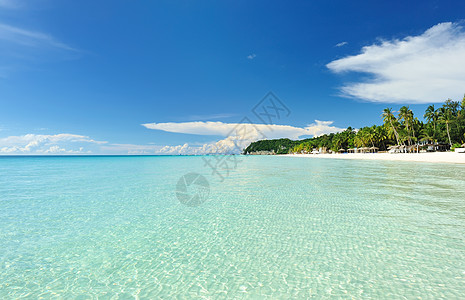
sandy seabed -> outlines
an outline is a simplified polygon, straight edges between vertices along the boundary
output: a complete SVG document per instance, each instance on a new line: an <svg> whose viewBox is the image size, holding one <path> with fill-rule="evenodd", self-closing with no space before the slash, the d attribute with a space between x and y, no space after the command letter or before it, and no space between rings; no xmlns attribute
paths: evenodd
<svg viewBox="0 0 465 300"><path fill-rule="evenodd" d="M360 153L328 154L287 154L281 156L292 157L306 158L341 159L348 159L371 160L379 160L402 161L420 162L441 163L448 163L465 164L465 153L445 152L434 152L430 153L364 153L366 154Z"/></svg>

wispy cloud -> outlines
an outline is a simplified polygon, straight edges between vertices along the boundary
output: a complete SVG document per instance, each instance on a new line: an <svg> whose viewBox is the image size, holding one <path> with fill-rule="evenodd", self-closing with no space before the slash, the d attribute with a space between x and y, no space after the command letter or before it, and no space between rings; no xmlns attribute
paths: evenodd
<svg viewBox="0 0 465 300"><path fill-rule="evenodd" d="M447 98L457 99L462 97L465 90L465 31L459 23L440 23L427 30L422 35L408 36L403 39L397 39L384 41L379 44L375 44L363 47L360 54L343 58L330 62L327 66L330 70L337 73L346 72L358 72L372 74L373 80L349 83L341 88L342 95L374 102L395 103L432 103L441 102Z"/></svg>
<svg viewBox="0 0 465 300"><path fill-rule="evenodd" d="M248 54L247 59L252 60L255 58L256 58L257 55L254 53L253 53L249 55Z"/></svg>
<svg viewBox="0 0 465 300"><path fill-rule="evenodd" d="M48 47L57 48L65 50L76 51L73 47L67 45L59 41L50 35L41 32L28 30L16 27L6 24L0 22L0 39L4 41L29 47Z"/></svg>
<svg viewBox="0 0 465 300"><path fill-rule="evenodd" d="M265 138L269 139L284 138L297 139L302 136L317 136L328 133L342 131L344 129L333 126L333 121L323 121L315 120L315 122L305 127L296 127L288 125L269 125L261 124L239 123L208 122L156 123L141 124L146 128L168 132L189 134L202 135L224 136L225 138L213 143L209 143L199 146L190 146L187 144L175 146L167 146L159 151L174 154L195 154L222 153L236 153L254 141Z"/></svg>
<svg viewBox="0 0 465 300"><path fill-rule="evenodd" d="M348 42L344 41L342 42L341 42L335 45L335 47L340 47L344 46L348 44Z"/></svg>
<svg viewBox="0 0 465 300"><path fill-rule="evenodd" d="M10 74L30 67L31 63L34 64L60 60L65 59L77 59L83 52L61 41L49 34L34 30L30 30L14 26L0 22L0 78L7 78Z"/></svg>

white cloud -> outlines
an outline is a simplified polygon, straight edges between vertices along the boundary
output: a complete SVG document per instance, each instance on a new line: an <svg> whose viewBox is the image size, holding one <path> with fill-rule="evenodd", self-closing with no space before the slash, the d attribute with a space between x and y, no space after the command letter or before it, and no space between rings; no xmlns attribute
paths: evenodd
<svg viewBox="0 0 465 300"><path fill-rule="evenodd" d="M395 103L434 103L441 102L448 98L461 99L465 91L465 32L462 26L456 23L441 23L432 27L419 36L408 36L401 40L395 39L363 47L360 54L346 57L331 62L326 66L332 71L338 73L351 71L372 74L373 80L349 83L341 88L343 95L374 102Z"/></svg>
<svg viewBox="0 0 465 300"><path fill-rule="evenodd" d="M100 151L105 154L114 154L147 155L189 155L210 153L212 152L203 151L204 146L206 150L208 146L203 145L200 146L196 145L190 145L186 143L185 144L172 146L170 145L165 145L165 146L149 144L150 145L128 144L110 144L104 145L100 147Z"/></svg>
<svg viewBox="0 0 465 300"><path fill-rule="evenodd" d="M318 121L303 128L285 125L270 125L244 123L200 122L170 123L157 123L143 124L147 128L172 132L225 137L209 143L201 144L196 143L192 144L172 145L165 146L153 144L142 145L132 144L119 144L96 140L86 136L66 133L51 135L28 134L19 136L11 136L0 138L0 155L20 155L75 154L167 154L175 155L182 154L198 155L216 153L220 154L231 153L239 153L253 141L266 138L289 138L296 139L304 135L311 135L316 136L326 133L334 132L343 130L332 125L333 121Z"/></svg>
<svg viewBox="0 0 465 300"><path fill-rule="evenodd" d="M104 144L107 142L94 140L86 136L63 133L65 134L47 135L28 134L21 136L11 136L3 138L0 138L0 154L60 154L87 153L82 146L84 144L88 145L90 144L99 145Z"/></svg>
<svg viewBox="0 0 465 300"><path fill-rule="evenodd" d="M196 151L197 153L196 149L200 147L189 147L189 146L186 142L185 144L176 146L165 146L158 151L159 154L170 154L174 155L183 154L197 154Z"/></svg>
<svg viewBox="0 0 465 300"><path fill-rule="evenodd" d="M149 129L159 130L169 132L202 135L215 135L224 136L237 135L236 131L245 129L247 133L252 133L258 136L263 135L268 138L280 138L285 137L293 139L296 139L303 135L307 135L318 136L322 134L343 130L339 128L332 126L333 121L323 121L315 120L315 123L309 125L303 128L286 125L273 125L245 123L232 123L214 122L210 121L204 122L199 121L195 122L184 122L178 123L174 122L162 123L151 123L143 124L141 125Z"/></svg>
<svg viewBox="0 0 465 300"><path fill-rule="evenodd" d="M52 146L48 149L42 152L45 154L80 154L84 152L84 148L82 147L79 148L79 150L67 150L56 145ZM41 153L40 151L39 153Z"/></svg>
<svg viewBox="0 0 465 300"><path fill-rule="evenodd" d="M207 122L161 123L154 123L142 124L145 128L163 131L177 133L204 135L224 136L225 138L213 143L209 143L199 146L190 146L187 144L175 146L167 146L159 150L159 153L172 154L197 154L220 153L238 153L252 142L262 139L271 139L284 138L297 139L302 136L317 136L328 133L341 131L345 129L332 126L333 121L323 121L315 120L315 123L311 124L303 128L286 125L268 125L262 124L240 123Z"/></svg>
<svg viewBox="0 0 465 300"><path fill-rule="evenodd" d="M75 59L79 57L82 52L60 41L51 35L38 31L25 29L0 22L0 78L8 78L9 74L21 70L28 69L28 65L32 63L41 63L55 61L65 59Z"/></svg>
<svg viewBox="0 0 465 300"><path fill-rule="evenodd" d="M255 55L257 54L253 53L249 55L248 54L247 59L252 60L257 56Z"/></svg>
<svg viewBox="0 0 465 300"><path fill-rule="evenodd" d="M65 50L70 50L75 51L75 49L57 40L51 36L47 34L36 31L27 30L6 24L0 23L0 39L9 42L17 44L24 46L33 47L50 47L57 48Z"/></svg>
<svg viewBox="0 0 465 300"><path fill-rule="evenodd" d="M126 144L119 144L115 143L117 144L109 144L103 145L99 148L102 153L109 154L134 154L132 155L139 154L157 154L163 147L164 146L154 145L148 145Z"/></svg>
<svg viewBox="0 0 465 300"><path fill-rule="evenodd" d="M340 47L344 46L348 44L348 42L344 41L342 42L341 42L335 45L335 47Z"/></svg>

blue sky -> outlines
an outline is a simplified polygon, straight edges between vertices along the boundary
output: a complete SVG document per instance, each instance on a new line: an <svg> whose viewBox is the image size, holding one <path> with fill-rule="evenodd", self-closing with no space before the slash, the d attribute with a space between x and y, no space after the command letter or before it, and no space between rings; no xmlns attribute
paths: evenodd
<svg viewBox="0 0 465 300"><path fill-rule="evenodd" d="M227 136L245 116L253 123L261 123L251 110L270 90L290 109L290 114L273 120L274 126L259 127L267 138L286 137L296 138L339 130L348 126L359 127L381 123L380 115L383 108L408 104L420 118L429 103L439 103L450 97L459 101L465 92L465 37L462 19L465 5L462 1L143 1L102 1L0 0L0 154L139 154L202 153L220 144L225 147L238 140L245 144L258 137Z"/></svg>

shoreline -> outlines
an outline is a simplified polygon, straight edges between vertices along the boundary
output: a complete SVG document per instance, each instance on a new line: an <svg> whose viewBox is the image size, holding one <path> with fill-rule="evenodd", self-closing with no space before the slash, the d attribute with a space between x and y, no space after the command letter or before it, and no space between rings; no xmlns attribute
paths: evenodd
<svg viewBox="0 0 465 300"><path fill-rule="evenodd" d="M291 157L312 158L335 159L345 159L368 160L375 160L398 161L418 162L439 163L444 163L465 164L465 153L445 152L432 152L430 153L397 153L393 154L389 153L355 153L333 154L285 154L279 156Z"/></svg>

